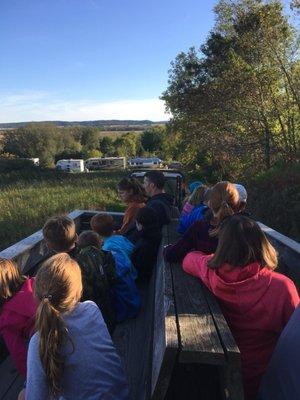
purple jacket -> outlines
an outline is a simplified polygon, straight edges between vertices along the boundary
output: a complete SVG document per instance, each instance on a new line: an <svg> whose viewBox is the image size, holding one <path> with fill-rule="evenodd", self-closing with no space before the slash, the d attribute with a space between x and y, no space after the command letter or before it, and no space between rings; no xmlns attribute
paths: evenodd
<svg viewBox="0 0 300 400"><path fill-rule="evenodd" d="M185 256L188 253L195 250L204 252L206 254L210 254L215 252L218 243L217 238L209 236L209 230L211 226L208 222L203 220L199 220L194 223L177 242L165 248L165 257L168 262L177 262L182 260Z"/></svg>

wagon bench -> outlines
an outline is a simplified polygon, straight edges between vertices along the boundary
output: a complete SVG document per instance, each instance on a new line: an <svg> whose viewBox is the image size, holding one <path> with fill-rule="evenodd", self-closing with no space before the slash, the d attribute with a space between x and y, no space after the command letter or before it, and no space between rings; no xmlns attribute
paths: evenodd
<svg viewBox="0 0 300 400"><path fill-rule="evenodd" d="M155 271L148 286L141 286L142 310L138 317L118 325L112 337L122 360L130 384L130 400L167 399L230 399L243 400L243 394L240 370L240 354L215 298L202 284L199 280L184 273L180 264L167 264L163 258L163 247L176 239L176 227L177 221L173 220L164 230ZM42 239L42 232L38 231L34 234L0 253L0 257L13 258L18 262L24 273L34 274L43 260L47 258L49 254ZM14 367L9 357L5 357L2 349L2 361L0 365L0 400L15 400L23 382ZM282 253L282 265L288 273L297 274L296 261L299 265L300 253L300 245L266 227L262 227ZM75 221L78 232L89 228L89 220L96 212L77 210L68 215ZM117 220L122 218L122 213L111 213Z"/></svg>

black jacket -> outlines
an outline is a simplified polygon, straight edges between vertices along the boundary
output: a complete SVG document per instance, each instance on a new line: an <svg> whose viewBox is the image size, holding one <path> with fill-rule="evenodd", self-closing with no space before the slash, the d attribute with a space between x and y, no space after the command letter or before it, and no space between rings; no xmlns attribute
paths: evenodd
<svg viewBox="0 0 300 400"><path fill-rule="evenodd" d="M157 214L160 227L169 223L171 219L171 206L172 208L174 202L174 198L169 194L165 193L161 193L153 196L147 200L146 205L148 207L152 208L156 213Z"/></svg>
<svg viewBox="0 0 300 400"><path fill-rule="evenodd" d="M141 281L149 280L151 276L153 268L156 263L158 250L161 240L161 230L158 225L154 225L139 232L139 237L135 244L135 249L132 254L131 259L134 265L138 272L138 280Z"/></svg>

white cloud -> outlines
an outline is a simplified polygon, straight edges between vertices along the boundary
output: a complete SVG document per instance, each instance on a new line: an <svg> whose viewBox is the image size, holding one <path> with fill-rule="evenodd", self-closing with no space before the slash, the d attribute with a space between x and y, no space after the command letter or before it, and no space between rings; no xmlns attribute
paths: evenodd
<svg viewBox="0 0 300 400"><path fill-rule="evenodd" d="M164 102L158 99L124 100L105 102L87 100L77 101L65 101L45 92L39 91L32 91L23 93L0 96L0 122L40 121L45 120L57 120L74 121L91 120L114 119L129 119L138 120L147 119L155 121L166 120L170 117L165 111Z"/></svg>

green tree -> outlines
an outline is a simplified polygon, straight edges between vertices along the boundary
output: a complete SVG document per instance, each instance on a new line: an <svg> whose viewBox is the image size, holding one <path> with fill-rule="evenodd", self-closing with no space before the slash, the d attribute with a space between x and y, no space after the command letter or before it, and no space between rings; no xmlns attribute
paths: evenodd
<svg viewBox="0 0 300 400"><path fill-rule="evenodd" d="M142 133L141 138L141 144L144 150L151 153L158 152L162 150L162 148L165 136L165 128L161 126L155 126L155 127L148 129Z"/></svg>
<svg viewBox="0 0 300 400"><path fill-rule="evenodd" d="M218 165L225 176L228 172L228 165L238 173L244 170L255 172L263 167L268 168L280 158L290 161L296 158L299 147L299 108L298 87L300 79L299 70L299 61L295 55L297 34L283 13L281 2L273 0L266 2L258 0L220 0L216 7L216 25L205 44L201 48L201 53L192 48L188 53L180 53L172 64L169 80L169 86L162 96L173 116L172 125L173 131L181 133L181 144L185 150L182 154L183 159L188 156L187 164L193 165L199 154L204 154L206 160L211 160L212 165Z"/></svg>

